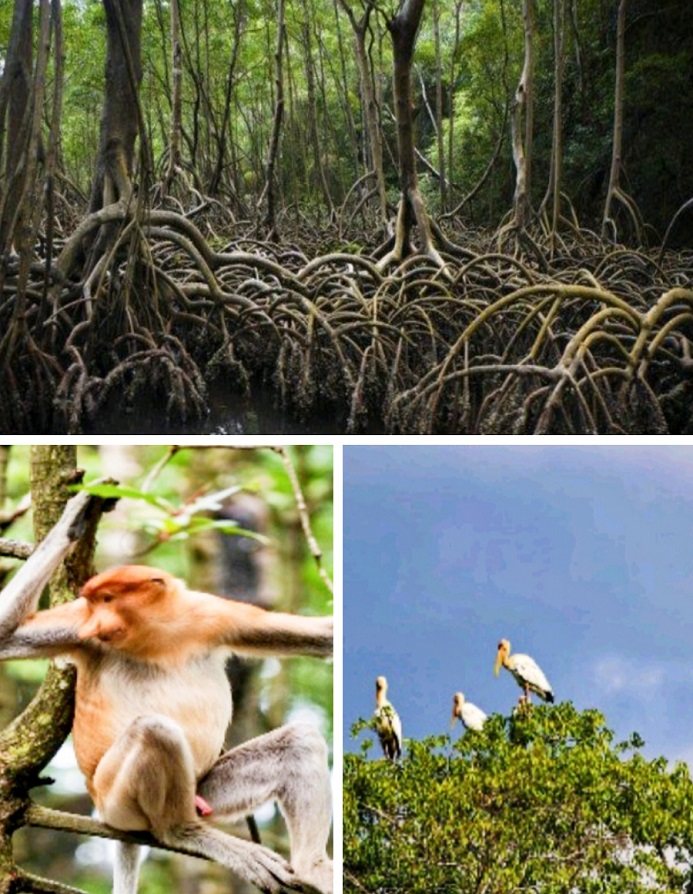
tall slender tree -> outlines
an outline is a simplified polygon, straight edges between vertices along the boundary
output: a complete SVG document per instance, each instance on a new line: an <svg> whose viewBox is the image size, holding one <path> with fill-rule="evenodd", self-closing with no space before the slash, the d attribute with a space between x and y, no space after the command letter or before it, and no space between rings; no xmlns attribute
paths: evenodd
<svg viewBox="0 0 693 894"><path fill-rule="evenodd" d="M447 208L447 194L446 165L443 130L443 106L444 102L443 85L443 71L440 26L440 0L433 0L433 15L434 37L436 64L436 87L435 110L437 154L441 211L445 212Z"/></svg>
<svg viewBox="0 0 693 894"><path fill-rule="evenodd" d="M143 0L103 0L106 16L107 36L106 86L101 126L98 165L91 198L91 211L119 201L127 203L132 195L132 180L135 157L135 144L140 127L139 112L139 89L142 77L141 38Z"/></svg>
<svg viewBox="0 0 693 894"><path fill-rule="evenodd" d="M276 206L276 191L275 172L279 151L279 146L284 114L284 84L283 63L284 47L286 39L285 9L284 0L277 0L277 39L274 59L275 71L275 94L274 115L271 136L268 148L265 169L265 184L258 204L266 203L263 225L269 239L275 239L277 235Z"/></svg>
<svg viewBox="0 0 693 894"><path fill-rule="evenodd" d="M170 0L171 65L172 73L172 88L171 117L168 164L164 180L163 192L166 192L176 176L180 172L181 156L182 101L182 54L180 34L180 7L179 0Z"/></svg>
<svg viewBox="0 0 693 894"><path fill-rule="evenodd" d="M383 156L383 143L379 104L377 100L372 70L366 46L366 37L369 32L371 19L375 4L369 0L364 4L362 16L357 18L350 4L345 0L339 0L340 5L348 17L353 32L356 63L358 69L365 136L363 155L368 172L372 172L375 179L378 202L379 217L383 226L387 226L387 195Z"/></svg>
<svg viewBox="0 0 693 894"><path fill-rule="evenodd" d="M412 252L411 233L415 225L418 229L422 244L421 251L443 267L444 262L434 243L433 228L420 191L416 166L416 159L411 77L413 54L426 0L401 0L397 13L386 23L392 40L394 60L393 71L393 89L397 127L397 139L399 160L400 197L393 248L379 261L381 267L400 261Z"/></svg>
<svg viewBox="0 0 693 894"><path fill-rule="evenodd" d="M563 169L563 97L565 61L566 11L566 0L553 0L553 36L554 58L554 96L552 142L549 178L547 189L540 209L543 214L551 204L551 217L549 227L552 251L555 251L560 216Z"/></svg>
<svg viewBox="0 0 693 894"><path fill-rule="evenodd" d="M534 19L533 0L523 0L524 44L524 63L520 79L515 94L511 119L513 157L516 169L516 182L514 200L514 224L519 229L525 229L531 210L531 175L534 95L534 60L533 43Z"/></svg>
<svg viewBox="0 0 693 894"><path fill-rule="evenodd" d="M637 210L633 201L621 187L624 104L625 80L625 40L627 0L619 0L617 16L616 66L614 98L612 155L609 180L602 219L602 238L616 238L617 230L613 212L614 202L620 202L630 217L637 240L641 242L641 234Z"/></svg>

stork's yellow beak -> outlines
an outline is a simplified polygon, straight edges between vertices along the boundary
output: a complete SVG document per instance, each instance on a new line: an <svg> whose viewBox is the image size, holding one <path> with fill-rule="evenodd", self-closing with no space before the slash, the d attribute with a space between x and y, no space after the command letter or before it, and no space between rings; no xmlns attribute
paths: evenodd
<svg viewBox="0 0 693 894"><path fill-rule="evenodd" d="M503 656L501 650L499 650L497 656L495 663L494 669L494 673L497 678L503 661Z"/></svg>

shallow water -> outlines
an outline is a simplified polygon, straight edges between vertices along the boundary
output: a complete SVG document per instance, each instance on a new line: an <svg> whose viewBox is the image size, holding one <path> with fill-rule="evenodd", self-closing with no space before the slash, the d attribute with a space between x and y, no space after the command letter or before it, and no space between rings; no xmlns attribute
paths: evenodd
<svg viewBox="0 0 693 894"><path fill-rule="evenodd" d="M304 419L293 418L276 406L269 394L259 391L253 394L250 408L236 396L225 393L220 389L215 389L209 395L209 415L203 420L173 423L166 421L164 407L143 405L131 410L126 410L115 401L109 403L99 417L85 429L84 434L100 435L127 434L207 434L226 435L281 434L338 434L344 432L344 425L332 412Z"/></svg>

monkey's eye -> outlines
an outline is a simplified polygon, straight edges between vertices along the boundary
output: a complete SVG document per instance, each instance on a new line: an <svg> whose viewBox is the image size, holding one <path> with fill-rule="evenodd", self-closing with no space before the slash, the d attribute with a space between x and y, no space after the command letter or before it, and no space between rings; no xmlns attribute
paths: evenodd
<svg viewBox="0 0 693 894"><path fill-rule="evenodd" d="M112 594L104 594L102 598L102 603L107 604L113 601L114 597Z"/></svg>

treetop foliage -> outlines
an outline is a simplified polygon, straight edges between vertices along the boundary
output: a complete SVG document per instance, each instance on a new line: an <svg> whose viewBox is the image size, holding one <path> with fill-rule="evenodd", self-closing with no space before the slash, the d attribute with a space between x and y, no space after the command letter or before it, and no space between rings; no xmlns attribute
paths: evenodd
<svg viewBox="0 0 693 894"><path fill-rule="evenodd" d="M587 894L635 894L649 892L682 892L693 876L693 783L685 763L671 767L665 757L647 761L640 752L644 741L635 733L626 742L617 742L598 710L577 711L570 701L553 707L538 706L518 710L511 716L492 715L481 732L468 731L454 742L447 735L406 742L405 755L399 764L364 758L371 743L364 742L362 755L345 754L344 785L344 836L345 892L448 892L458 894L510 894L518 891Z"/></svg>

